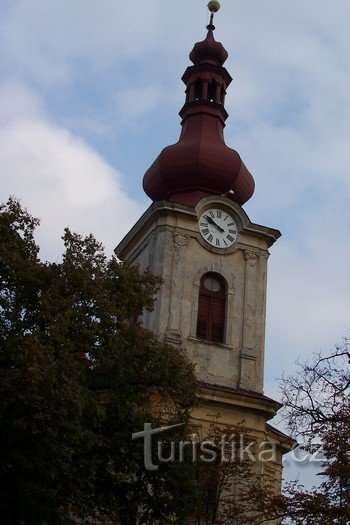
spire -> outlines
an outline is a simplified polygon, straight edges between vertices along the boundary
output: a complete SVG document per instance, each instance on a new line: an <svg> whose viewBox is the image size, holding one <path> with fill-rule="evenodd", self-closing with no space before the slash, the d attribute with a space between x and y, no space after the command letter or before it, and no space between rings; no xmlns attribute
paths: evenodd
<svg viewBox="0 0 350 525"><path fill-rule="evenodd" d="M211 1L208 5L209 12L211 10L210 22L207 28L208 31L207 36L204 41L197 43L190 54L190 59L194 65L201 63L213 63L211 64L222 66L228 57L228 54L221 43L215 41L214 34L215 27L214 24L214 15L220 8L219 2L215 1Z"/></svg>
<svg viewBox="0 0 350 525"><path fill-rule="evenodd" d="M236 151L226 146L224 139L224 128L228 114L225 109L225 99L226 91L232 80L228 72L223 66L228 57L228 53L220 42L214 39L214 15L220 8L219 1L209 1L208 8L211 13L206 39L195 44L189 56L194 65L187 68L182 78L186 86L186 101L180 112L182 129L179 141L174 145L166 147L145 174L143 184L144 190L152 200L168 200L194 206L203 198L210 195L226 195L242 206L254 193L254 180Z"/></svg>

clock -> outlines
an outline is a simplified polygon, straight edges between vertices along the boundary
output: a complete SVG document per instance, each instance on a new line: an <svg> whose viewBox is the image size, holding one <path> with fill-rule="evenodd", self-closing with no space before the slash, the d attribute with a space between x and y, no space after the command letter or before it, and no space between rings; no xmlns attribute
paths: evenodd
<svg viewBox="0 0 350 525"><path fill-rule="evenodd" d="M199 228L201 235L209 245L222 249L231 247L235 242L237 240L238 232L237 224L229 213L221 209L212 208L203 212L199 220Z"/></svg>

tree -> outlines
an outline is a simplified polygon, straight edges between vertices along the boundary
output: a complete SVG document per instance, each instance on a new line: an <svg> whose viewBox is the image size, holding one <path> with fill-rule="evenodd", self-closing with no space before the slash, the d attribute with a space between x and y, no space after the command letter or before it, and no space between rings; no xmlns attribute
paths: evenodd
<svg viewBox="0 0 350 525"><path fill-rule="evenodd" d="M161 465L158 473L148 472L143 465L143 442L131 442L132 433L142 429L145 420L159 427L166 418L167 424L186 423L177 432L177 439L186 439L189 414L196 401L196 383L192 368L182 350L160 342L136 320L144 310L152 310L155 294L160 284L158 278L111 258L107 259L100 244L91 235L84 238L65 229L64 238L65 249L61 263L41 262L34 236L39 221L30 216L14 198L0 208L0 505L3 524L44 525L76 523L88 518L95 522L119 520L122 525L135 524L137 512L143 512L143 523L164 523L169 517L180 523L188 513L196 495L196 482L191 470L185 464Z"/></svg>
<svg viewBox="0 0 350 525"><path fill-rule="evenodd" d="M195 515L189 523L193 525L258 525L271 523L271 519L275 514L274 502L279 488L274 481L269 480L260 472L261 466L256 439L250 437L244 421L232 426L220 425L219 416L214 416L214 421L210 426L205 442L206 450L210 451L208 460L212 453L216 453L216 461L209 464L205 463L199 464L199 478L202 489L202 497L196 510ZM250 444L256 445L252 450ZM243 451L246 447L249 453Z"/></svg>
<svg viewBox="0 0 350 525"><path fill-rule="evenodd" d="M294 483L289 486L280 502L281 514L285 516L286 522L299 525L330 524L344 525L350 523L350 359L350 351L347 340L328 355L317 354L309 361L299 365L298 375L284 378L282 385L284 402L290 428L295 435L305 441L304 449L312 454L321 444L323 448L323 459L319 474L323 480L319 486L308 491L300 484Z"/></svg>

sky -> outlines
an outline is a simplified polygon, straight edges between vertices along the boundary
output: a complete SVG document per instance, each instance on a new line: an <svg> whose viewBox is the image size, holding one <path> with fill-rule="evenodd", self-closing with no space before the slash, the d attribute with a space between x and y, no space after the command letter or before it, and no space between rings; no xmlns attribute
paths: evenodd
<svg viewBox="0 0 350 525"><path fill-rule="evenodd" d="M189 63L188 55L195 42L203 39L208 18L205 0L160 1L118 0L0 0L0 201L5 202L10 194L18 197L31 213L42 221L38 234L42 259L58 260L62 251L61 235L65 226L83 234L94 233L110 253L150 203L142 190L142 176L164 146L177 141L180 131L179 111L184 101L184 86L180 79ZM216 18L216 39L222 41L230 55L226 65L234 80L229 89L225 107L230 115L225 132L226 143L238 151L256 181L255 195L244 207L252 222L280 229L283 236L270 250L266 345L266 395L278 396L278 380L284 372L293 372L298 357L304 360L317 350L328 351L345 336L350 336L350 249L349 238L350 216L350 34L349 30L350 4L349 0L233 0L221 0L222 8Z"/></svg>

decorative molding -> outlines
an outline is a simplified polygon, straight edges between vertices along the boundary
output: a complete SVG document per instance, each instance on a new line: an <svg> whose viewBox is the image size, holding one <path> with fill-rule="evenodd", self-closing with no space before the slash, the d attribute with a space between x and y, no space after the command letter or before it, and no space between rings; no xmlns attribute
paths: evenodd
<svg viewBox="0 0 350 525"><path fill-rule="evenodd" d="M204 346L207 348L211 348L211 347L215 348L219 347L220 348L226 349L231 351L235 349L234 348L231 344L226 343L222 343L210 341L203 340L198 338L194 336L189 336L187 339L192 342L196 344L195 348L202 346Z"/></svg>
<svg viewBox="0 0 350 525"><path fill-rule="evenodd" d="M253 359L257 359L259 352L254 348L249 348L245 347L241 349L241 358Z"/></svg>
<svg viewBox="0 0 350 525"><path fill-rule="evenodd" d="M235 295L236 291L236 284L237 276L237 272L231 272L229 275L229 279L230 280L226 279L228 287L227 292L228 295Z"/></svg>
<svg viewBox="0 0 350 525"><path fill-rule="evenodd" d="M179 330L175 330L171 331L168 327L168 330L166 334L165 341L171 344L177 344L181 345L183 341L182 335L181 334Z"/></svg>
<svg viewBox="0 0 350 525"><path fill-rule="evenodd" d="M248 264L252 266L255 265L258 260L260 255L259 252L255 252L248 250L244 250L244 257Z"/></svg>
<svg viewBox="0 0 350 525"><path fill-rule="evenodd" d="M169 277L170 279L168 283L169 289L169 306L167 326L167 338L178 342L182 340L180 329L183 294L185 265L183 260L184 256L184 248L188 243L189 239L189 235L183 233L167 231L166 251L169 257Z"/></svg>
<svg viewBox="0 0 350 525"><path fill-rule="evenodd" d="M173 239L175 247L183 247L187 245L189 240L189 235L178 233L179 232L174 232L173 237Z"/></svg>
<svg viewBox="0 0 350 525"><path fill-rule="evenodd" d="M151 237L149 243L149 256L151 257L153 254L156 242L157 236L158 235L154 232Z"/></svg>
<svg viewBox="0 0 350 525"><path fill-rule="evenodd" d="M255 390L258 386L257 381L257 361L255 357L245 356L241 355L241 361L240 380L239 382L240 388L243 388Z"/></svg>

